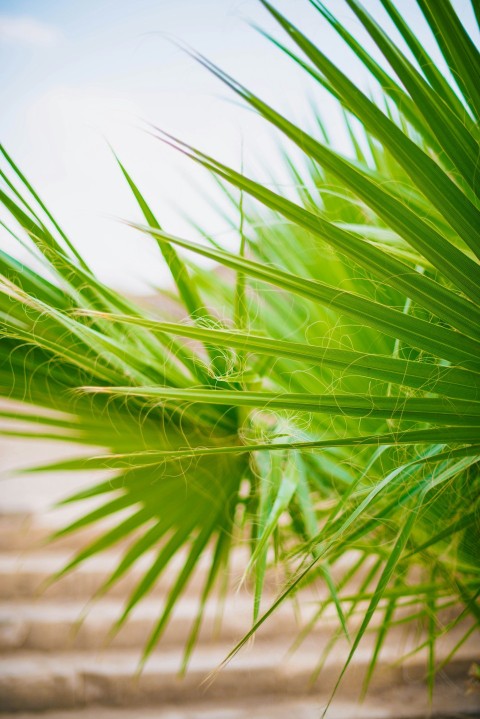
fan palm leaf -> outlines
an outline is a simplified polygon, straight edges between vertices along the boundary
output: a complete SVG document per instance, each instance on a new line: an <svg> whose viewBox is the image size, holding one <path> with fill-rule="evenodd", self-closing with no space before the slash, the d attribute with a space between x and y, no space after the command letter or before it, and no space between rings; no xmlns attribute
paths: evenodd
<svg viewBox="0 0 480 719"><path fill-rule="evenodd" d="M479 624L478 592L480 412L480 234L478 169L479 52L450 2L417 1L451 76L444 75L392 0L379 0L411 51L408 57L358 0L345 1L382 56L379 62L321 1L311 0L315 16L340 36L377 85L379 100L370 99L319 47L268 1L260 0L289 43L263 33L340 105L353 150L350 157L334 148L316 111L314 129L297 125L201 55L190 53L284 137L283 158L297 192L293 198L159 130L151 133L212 172L238 220L239 253L226 249L203 228L204 243L174 236L163 229L122 163L118 165L146 222L130 226L153 238L170 270L185 314L182 323L145 310L105 286L92 272L5 150L2 201L17 230L10 230L33 254L44 270L27 267L5 253L0 254L1 387L6 397L22 403L22 410L1 409L1 418L22 423L4 432L54 438L96 447L92 454L48 465L48 470L112 470L113 477L64 500L75 504L94 497L101 503L58 533L63 535L116 516L117 522L76 555L60 575L122 540L130 542L119 565L97 594L107 591L147 552L155 555L114 627L118 629L178 554L184 558L144 652L144 661L154 648L201 557L210 552L211 562L185 653L185 664L194 648L205 605L236 544L248 538L252 552L244 570L254 582L252 631L232 650L232 656L284 600L312 582L323 582L328 593L309 628L334 604L342 633L353 636L345 671L375 616L382 616L365 684L366 690L389 630L401 622L421 620L425 625L430 687L436 671L437 612L454 607L467 639ZM272 545L277 561L284 562L287 583L272 606L262 614L261 597ZM204 256L228 269L227 279L195 264L194 257ZM335 581L331 570L349 553L356 557ZM354 623L357 606L367 603L360 625Z"/></svg>

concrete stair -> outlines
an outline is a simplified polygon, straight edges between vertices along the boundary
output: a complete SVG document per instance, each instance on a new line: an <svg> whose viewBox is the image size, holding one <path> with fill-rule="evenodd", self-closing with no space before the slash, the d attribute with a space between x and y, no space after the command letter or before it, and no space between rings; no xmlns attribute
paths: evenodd
<svg viewBox="0 0 480 719"><path fill-rule="evenodd" d="M110 593L83 612L90 597L117 564L121 551L112 551L92 560L41 592L46 579L63 566L77 548L96 535L92 529L49 546L44 543L56 526L49 515L5 511L0 517L0 712L2 717L61 719L236 719L287 719L319 719L349 649L343 640L329 658L317 682L311 683L311 674L331 629L332 610L318 629L291 656L288 650L298 631L298 621L292 605L284 605L264 626L255 639L210 681L206 681L251 624L252 599L246 586L237 589L245 558L241 549L234 557L231 581L222 626L218 629L216 604L207 605L204 625L186 677L179 677L183 647L197 610L198 591L209 565L206 557L183 598L178 603L164 637L139 676L137 672L142 646L159 614L172 577L181 565L180 556L150 596L135 609L125 627L109 642L109 629L150 558L143 559L131 574L116 585ZM371 656L372 638L365 638L327 716L331 719L419 719L429 712L424 675L424 654L417 655L400 668L394 661L411 646L412 636L401 630L392 634L384 650L367 701L360 706L358 698L363 676ZM480 716L480 697L468 675L479 642L472 636L438 678L431 716L445 717ZM314 600L320 594L306 593L301 608L302 623L308 620L316 608ZM444 657L461 635L460 626L439 651ZM273 590L276 578L272 576L269 587Z"/></svg>
<svg viewBox="0 0 480 719"><path fill-rule="evenodd" d="M123 649L138 650L147 639L161 610L164 601L152 599L143 601L133 611L128 621L114 637L110 636L110 628L114 618L120 616L125 601L117 599L99 600L86 610L84 602L40 599L36 601L17 600L0 603L0 652L26 651L54 652L112 649ZM220 642L232 644L249 630L252 611L252 599L245 591L229 598L227 609L219 626L217 606L213 602L207 605L199 638L202 643ZM179 600L161 641L162 648L182 645L188 638L192 622L198 607L198 598L188 595ZM290 640L298 629L298 622L291 608L286 604L280 608L275 621L267 621L257 635L257 639L268 640L279 638ZM310 615L315 608L312 603Z"/></svg>
<svg viewBox="0 0 480 719"><path fill-rule="evenodd" d="M221 671L207 687L202 684L207 676L216 668L228 649L227 645L202 646L196 651L187 675L179 678L177 670L181 656L180 649L162 650L155 653L139 676L134 675L138 665L138 653L129 651L103 653L97 656L85 652L46 656L36 652L19 653L14 657L8 656L0 661L0 690L3 711L69 709L77 709L94 705L141 707L151 705L162 707L164 704L197 706L204 701L231 702L268 696L287 699L310 696L316 697L318 704L326 702L339 671L338 659L328 662L316 686L309 685L308 678L318 656L313 646L287 662L283 661L277 642L258 644L244 652ZM375 678L372 688L373 696L405 682L423 691L422 672L418 665L411 665L407 669L385 668ZM349 693L355 694L360 690L363 673L369 659L369 650L364 648L347 678ZM467 673L469 659L458 658L453 664L444 679L452 686ZM459 689L455 688L457 711L461 702L472 705Z"/></svg>

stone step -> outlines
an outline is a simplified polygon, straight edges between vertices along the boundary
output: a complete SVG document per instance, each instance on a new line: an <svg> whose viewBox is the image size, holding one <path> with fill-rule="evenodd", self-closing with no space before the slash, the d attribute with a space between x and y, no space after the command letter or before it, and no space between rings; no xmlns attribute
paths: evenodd
<svg viewBox="0 0 480 719"><path fill-rule="evenodd" d="M53 656L31 652L5 656L0 661L0 711L44 711L56 709L76 709L97 704L116 707L195 703L199 705L206 701L223 702L270 695L279 698L316 696L324 703L338 677L348 646L330 655L315 686L311 682L311 673L318 658L318 647L311 641L292 657L282 661L284 647L276 641L262 644L260 652L253 645L245 648L206 685L205 680L226 656L230 647L226 645L200 646L193 655L187 674L182 678L177 675L182 653L175 649L158 651L152 655L140 675L136 674L138 667L139 653L125 651L103 653L96 656L84 653L70 653ZM390 644L383 653L372 683L372 694L409 684L426 692L424 684L425 655L417 655L401 667L390 664L398 657L398 648ZM473 649L464 645L455 658L442 673L441 680L449 683L451 692L465 692ZM372 643L366 640L359 648L355 661L349 668L342 685L348 696L356 695L360 689L365 669L371 658Z"/></svg>
<svg viewBox="0 0 480 719"><path fill-rule="evenodd" d="M74 552L82 549L128 516L129 510L124 510L113 516L79 529L71 533L53 539L53 535L97 507L99 503L98 499L67 506L49 509L39 513L35 512L10 509L0 510L0 552L32 552L53 551ZM126 539L119 542L117 546L123 547L132 542L139 533L132 532Z"/></svg>
<svg viewBox="0 0 480 719"><path fill-rule="evenodd" d="M2 719L320 719L325 705L325 698L317 696L301 698L283 698L279 700L277 696L264 695L253 699L249 697L238 700L224 700L213 703L209 701L183 706L161 703L153 707L108 708L97 705L80 709L27 713L2 714ZM428 704L424 685L420 683L381 690L361 704L353 697L333 701L324 719L428 719L472 719L479 716L479 696L460 684L452 687L452 683L438 681L432 705Z"/></svg>
<svg viewBox="0 0 480 719"><path fill-rule="evenodd" d="M91 558L71 572L52 583L48 581L73 558L78 549L83 548L98 537L99 529L82 530L78 536L66 537L45 546L46 539L62 524L55 512L40 516L31 513L11 512L0 514L0 601L26 600L39 598L57 601L73 600L87 602L98 590L117 567L126 549L125 543ZM154 560L157 552L153 551L141 557L123 578L110 588L106 597L127 599ZM185 562L186 552L181 551L176 554L154 586L149 596L163 598L168 593ZM248 549L244 546L235 548L232 552L229 567L229 593L236 592L240 585L245 586L244 573L249 557ZM202 556L185 590L185 595L198 597L203 588L211 563L211 553L207 550ZM284 577L281 567L272 567L266 572L264 590L273 597L284 586ZM336 581L351 563L352 557L344 556L332 568L332 575ZM322 582L302 593L307 597L319 599L326 596L327 590ZM353 590L361 578L354 578L345 591ZM367 566L361 573L369 571ZM20 636L25 633L19 629Z"/></svg>
<svg viewBox="0 0 480 719"><path fill-rule="evenodd" d="M114 621L121 615L124 605L124 600L99 600L90 607L85 615L86 605L81 602L41 601L31 602L18 601L0 603L0 653L28 650L51 652L94 650L105 648L141 648L146 642L161 612L163 602L158 600L145 600L136 607L126 623L112 639L109 634ZM253 599L245 592L227 596L222 618L217 602L209 602L206 607L198 641L205 643L221 639L232 644L246 634L252 623ZM189 635L198 610L198 599L186 596L178 601L162 639L162 647L184 645ZM299 610L295 611L292 603L286 601L260 629L257 636L263 639L288 636L293 640L300 628ZM316 610L316 604L306 602L301 611L301 621L306 623ZM327 615L322 624L323 633L331 617Z"/></svg>
<svg viewBox="0 0 480 719"><path fill-rule="evenodd" d="M53 534L73 521L79 516L78 506L75 511L62 509L45 512L40 515L31 512L13 511L0 513L0 552L42 551L46 548L52 547L56 550L69 551L79 550L87 544L95 540L99 535L99 527L94 526L85 528L57 539L52 544L50 541ZM108 525L104 523L103 525L106 529Z"/></svg>
<svg viewBox="0 0 480 719"><path fill-rule="evenodd" d="M0 552L0 601L7 600L36 598L88 600L97 592L114 571L124 555L123 550L109 550L93 556L70 572L51 583L52 577L66 566L75 554L50 548L31 552ZM107 596L126 598L133 590L156 558L156 551L143 554L126 574L108 590ZM231 554L228 571L229 591L234 592L245 585L250 586L250 580L245 581L244 573L250 556L246 547L237 547ZM165 597L185 564L186 552L181 551L176 553L151 591L152 596ZM204 551L186 587L186 593L198 596L204 586L211 564L211 551ZM273 595L283 588L285 581L282 566L268 568L265 576L264 589ZM327 597L328 591L324 582L320 581L301 591L318 599ZM344 556L331 571L336 582L353 560L350 556ZM353 578L344 591L351 593L361 580L361 576Z"/></svg>
<svg viewBox="0 0 480 719"><path fill-rule="evenodd" d="M107 551L89 559L72 572L65 575L53 583L45 586L55 573L64 568L73 555L67 552L45 550L41 552L32 552L17 554L12 552L0 553L0 600L9 600L21 598L31 598L41 595L48 598L66 598L87 600L94 594L117 567L123 555L118 551ZM134 588L151 564L156 556L153 551L141 557L130 571L116 584L109 590L109 596L126 597ZM179 552L174 557L152 590L152 596L164 596L172 586L173 581L183 567L185 555ZM187 588L195 593L202 589L210 564L210 555L206 552L200 560ZM233 553L230 574L233 588L239 585L247 561L245 552L240 549ZM272 574L269 582L274 581Z"/></svg>
<svg viewBox="0 0 480 719"><path fill-rule="evenodd" d="M78 507L73 514L71 508L67 507L38 514L27 512L0 512L0 560L10 555L35 562L40 554L49 557L49 561L56 561L52 558L57 555L62 557L65 562L77 552L82 550L115 524L117 520L110 520L52 540L52 535L79 516ZM237 547L232 551L233 569L240 578L248 560L249 554L245 543L244 547ZM132 533L129 537L115 545L111 551L104 552L101 556L117 557L141 535L141 531L136 534ZM340 577L345 568L351 565L353 553L341 558L331 567L332 577ZM204 564L209 567L208 551L206 551ZM369 571L367 566L365 572Z"/></svg>

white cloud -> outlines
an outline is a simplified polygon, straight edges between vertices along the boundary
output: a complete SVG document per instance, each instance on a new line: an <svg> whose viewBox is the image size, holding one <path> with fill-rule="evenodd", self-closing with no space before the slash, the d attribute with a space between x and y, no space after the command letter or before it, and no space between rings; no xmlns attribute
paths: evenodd
<svg viewBox="0 0 480 719"><path fill-rule="evenodd" d="M12 43L45 48L56 44L62 36L59 29L54 26L29 16L0 15L0 40Z"/></svg>

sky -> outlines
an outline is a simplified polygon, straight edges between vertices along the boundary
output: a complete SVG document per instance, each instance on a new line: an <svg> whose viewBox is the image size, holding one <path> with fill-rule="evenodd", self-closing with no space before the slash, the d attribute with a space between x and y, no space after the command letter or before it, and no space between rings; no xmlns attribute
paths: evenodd
<svg viewBox="0 0 480 719"><path fill-rule="evenodd" d="M270 181L273 174L281 185L283 171L275 148L278 137L265 122L240 105L233 94L177 45L184 44L195 48L299 124L311 121L310 101L321 114L339 148L348 152L348 145L336 107L329 97L254 28L253 24L282 38L281 32L257 0L19 0L0 0L0 91L1 95L0 136L3 144L34 185L64 229L103 281L129 292L148 293L153 285L168 285L169 277L153 241L128 227L121 220L141 221L141 216L115 162L112 147L143 192L167 232L196 238L186 217L191 217L214 236L227 230L214 205L221 202L205 172L150 135L150 122L239 169L241 165L259 180ZM361 86L367 86L366 74L306 0L279 0L275 3ZM414 0L400 0L400 6L414 28L423 24ZM342 0L330 0L329 6L350 27L359 29ZM468 26L473 27L469 0L455 1ZM22 252L2 233L0 245L22 258ZM365 5L377 15L381 14L377 0L365 0ZM365 45L375 53L367 38L360 33Z"/></svg>

